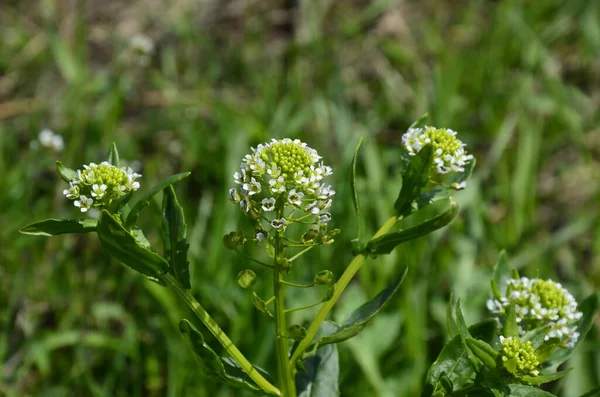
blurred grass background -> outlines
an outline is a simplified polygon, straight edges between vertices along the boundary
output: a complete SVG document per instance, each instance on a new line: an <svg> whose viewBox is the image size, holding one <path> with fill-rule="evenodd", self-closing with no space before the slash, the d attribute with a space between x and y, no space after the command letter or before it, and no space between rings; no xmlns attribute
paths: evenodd
<svg viewBox="0 0 600 397"><path fill-rule="evenodd" d="M455 129L479 162L468 188L457 194L462 211L450 227L366 264L340 304L336 317L377 293L406 264L410 274L391 304L360 336L341 345L341 396L414 396L419 394L424 374L445 341L445 304L451 292L463 299L468 322L483 318L491 270L501 250L506 249L514 266L527 276L556 277L580 300L600 285L600 126L600 3L592 0L499 1L289 0L155 0L121 1L3 0L0 4L0 360L2 364L1 396L245 396L204 379L179 335L176 322L191 314L166 290L129 271L101 252L96 236L31 237L19 235L17 229L37 219L78 216L61 194L65 186L53 169L57 158L72 168L103 160L110 141L116 141L123 159L141 168L143 191L170 174L190 170L193 175L176 186L187 216L194 293L253 361L274 373L272 324L256 311L236 282L237 273L251 264L222 247L222 235L250 224L227 198L232 176L249 147L276 137L300 138L319 151L335 173L334 225L343 231L334 245L311 251L292 273L298 282L310 280L319 269L328 268L339 276L351 257L348 245L356 230L348 184L349 163L360 135L366 138L360 163L358 185L370 232L387 218L399 189L399 149L401 136L411 122L428 111L433 125ZM570 362L577 369L549 389L563 396L577 396L600 383L599 322ZM144 214L141 225L157 251L161 252L159 199ZM65 147L61 152L39 145L38 134L46 127L63 136ZM289 306L313 302L318 292L289 293ZM155 47L146 53L134 44L136 35L146 35ZM261 277L257 290L267 297L271 276L256 269ZM311 311L295 313L293 321L308 320Z"/></svg>

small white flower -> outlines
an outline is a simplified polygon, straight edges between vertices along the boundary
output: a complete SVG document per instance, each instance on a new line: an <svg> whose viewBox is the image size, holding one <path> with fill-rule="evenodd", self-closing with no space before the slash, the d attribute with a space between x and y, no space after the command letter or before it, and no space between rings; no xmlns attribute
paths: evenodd
<svg viewBox="0 0 600 397"><path fill-rule="evenodd" d="M144 55L151 55L154 51L154 44L153 40L144 34L139 33L132 36L130 40L130 45L133 50L141 53Z"/></svg>
<svg viewBox="0 0 600 397"><path fill-rule="evenodd" d="M248 192L248 195L253 195L259 193L261 190L261 184L253 177L252 176L250 183L244 183L243 185L243 189Z"/></svg>
<svg viewBox="0 0 600 397"><path fill-rule="evenodd" d="M266 231L261 231L263 230L256 232L256 238L259 243L261 243L265 241L268 237L268 235Z"/></svg>
<svg viewBox="0 0 600 397"><path fill-rule="evenodd" d="M265 211L272 211L275 209L275 205L276 201L275 198L271 198L273 197L266 199L268 198L263 199L261 203L262 205L262 209Z"/></svg>
<svg viewBox="0 0 600 397"><path fill-rule="evenodd" d="M64 141L61 135L55 134L52 138L50 147L55 151L57 152L61 152L64 148Z"/></svg>
<svg viewBox="0 0 600 397"><path fill-rule="evenodd" d="M285 191L286 189L284 177L283 176L279 176L276 180L272 179L269 181L269 185L270 189L273 194L286 192Z"/></svg>
<svg viewBox="0 0 600 397"><path fill-rule="evenodd" d="M39 140L42 146L47 147L51 147L54 134L50 129L43 129L40 133L38 137Z"/></svg>
<svg viewBox="0 0 600 397"><path fill-rule="evenodd" d="M79 200L75 200L74 203L75 206L80 208L81 212L87 212L91 207L93 203L93 199L87 197L83 195L79 197Z"/></svg>
<svg viewBox="0 0 600 397"><path fill-rule="evenodd" d="M296 192L296 189L291 189L288 195L288 201L294 205L299 206L302 204L302 200L304 196L305 195L301 192Z"/></svg>
<svg viewBox="0 0 600 397"><path fill-rule="evenodd" d="M317 223L320 224L324 224L328 223L331 219L331 214L327 213L324 213L318 216Z"/></svg>
<svg viewBox="0 0 600 397"><path fill-rule="evenodd" d="M234 182L238 184L244 184L246 180L246 171L243 167L241 170L241 172L236 172L233 174Z"/></svg>
<svg viewBox="0 0 600 397"><path fill-rule="evenodd" d="M94 197L98 198L102 198L104 195L106 191L107 187L108 186L104 184L98 185L99 184L95 184L92 186L92 190L91 195Z"/></svg>
<svg viewBox="0 0 600 397"><path fill-rule="evenodd" d="M230 200L234 203L237 204L239 203L241 199L240 195L237 190L238 189L232 188L229 191Z"/></svg>
<svg viewBox="0 0 600 397"><path fill-rule="evenodd" d="M246 212L248 212L250 209L250 202L248 197L244 197L239 203L240 207Z"/></svg>
<svg viewBox="0 0 600 397"><path fill-rule="evenodd" d="M463 181L459 183L453 183L451 184L451 188L458 191L464 189L466 186L466 181Z"/></svg>
<svg viewBox="0 0 600 397"><path fill-rule="evenodd" d="M79 197L79 188L77 185L77 181L72 181L70 182L69 183L69 189L65 189L64 188L63 193L67 198L72 199Z"/></svg>
<svg viewBox="0 0 600 397"><path fill-rule="evenodd" d="M127 181L125 186L127 190L135 190L139 189L140 185L140 183L136 181L135 182L135 177L132 175L127 175Z"/></svg>
<svg viewBox="0 0 600 397"><path fill-rule="evenodd" d="M287 223L286 219L284 218L280 218L282 219L275 219L271 222L271 226L276 229L279 230L281 230Z"/></svg>
<svg viewBox="0 0 600 397"><path fill-rule="evenodd" d="M316 201L314 201L305 207L305 211L306 211L315 215L319 213L320 211L320 210L318 206L318 201L314 200Z"/></svg>

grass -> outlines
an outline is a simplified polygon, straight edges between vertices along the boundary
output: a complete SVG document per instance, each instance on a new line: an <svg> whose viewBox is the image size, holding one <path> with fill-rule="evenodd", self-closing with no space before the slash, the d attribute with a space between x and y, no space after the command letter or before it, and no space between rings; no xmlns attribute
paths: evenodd
<svg viewBox="0 0 600 397"><path fill-rule="evenodd" d="M398 155L401 133L422 114L429 111L433 124L457 130L479 162L469 187L458 195L462 212L449 228L365 265L335 313L336 318L378 292L406 263L411 268L399 295L360 337L342 344L342 396L415 396L420 390L424 373L441 348L445 335L445 304L451 292L463 299L468 322L483 318L491 269L501 249L506 249L514 265L525 275L558 278L581 300L600 285L599 158L600 4L585 0L530 2L509 1L433 2L301 2L292 24L278 2L108 2L67 3L35 0L0 4L0 240L0 356L3 364L0 396L243 396L201 377L177 330L178 320L191 314L166 290L149 283L103 254L95 236L27 237L16 232L23 225L43 217L75 217L75 209L60 195L64 186L53 169L57 158L73 168L102 159L109 143L116 140L122 159L142 162L142 190L172 173L190 170L193 175L177 186L189 227L193 292L252 360L274 373L271 324L257 312L236 282L238 272L248 266L244 259L222 248L222 235L248 225L226 196L233 174L249 147L272 138L298 137L318 149L335 171L333 219L342 232L335 245L310 252L294 270L298 283L308 280L325 267L339 275L350 259L349 246L356 229L347 177L353 152L360 136L366 137L358 170L358 187L370 233L387 219L399 188ZM598 322L570 363L577 368L552 390L564 397L578 396L600 383ZM138 64L127 43L137 30L154 38L156 49L146 66ZM29 146L44 127L63 135L66 145L62 154ZM146 210L142 226L153 245L159 243L159 201ZM311 303L311 296L290 294L290 303ZM262 274L257 293L270 287L268 276ZM294 322L306 320L310 311L293 315Z"/></svg>

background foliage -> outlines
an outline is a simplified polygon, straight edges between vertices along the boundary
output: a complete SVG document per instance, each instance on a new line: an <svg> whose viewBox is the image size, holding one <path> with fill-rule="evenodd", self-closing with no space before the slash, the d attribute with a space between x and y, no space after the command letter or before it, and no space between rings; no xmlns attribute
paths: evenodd
<svg viewBox="0 0 600 397"><path fill-rule="evenodd" d="M18 235L17 229L36 219L76 216L76 211L61 194L65 186L53 169L57 158L72 168L102 160L111 141L116 141L123 160L141 162L142 191L170 174L190 170L193 174L175 187L188 217L193 292L253 361L274 372L271 323L253 308L249 296L236 285L236 274L250 264L221 245L224 233L249 224L226 197L233 173L249 147L275 137L299 137L322 153L335 172L334 225L343 229L335 245L312 251L294 271L299 283L326 267L339 276L351 257L349 243L356 231L348 183L349 164L359 136L366 137L358 172L358 188L371 232L389 216L399 188L399 138L412 121L429 111L433 125L455 129L479 162L468 188L457 196L462 210L450 227L365 265L334 314L338 319L383 288L407 264L410 269L398 295L360 336L341 345L341 396L415 396L420 390L425 372L445 341L445 304L451 292L463 300L468 323L483 318L492 266L503 248L523 275L558 278L580 300L600 285L600 135L598 110L600 97L600 3L591 0L501 1L325 1L181 0L106 1L10 0L0 3L0 359L2 363L1 396L241 396L245 393L215 385L201 376L176 326L187 313L171 294L105 256L95 236L34 237ZM576 369L551 389L563 396L579 395L600 383L599 322L570 362ZM142 217L143 228L156 250L160 250L160 196ZM32 144L44 127L63 135L66 149L60 154ZM131 50L130 39L139 32L151 37L157 46L147 63ZM260 277L256 292L270 289L269 276L255 268ZM316 297L290 294L291 306L312 302ZM299 323L309 316L300 311L293 320Z"/></svg>

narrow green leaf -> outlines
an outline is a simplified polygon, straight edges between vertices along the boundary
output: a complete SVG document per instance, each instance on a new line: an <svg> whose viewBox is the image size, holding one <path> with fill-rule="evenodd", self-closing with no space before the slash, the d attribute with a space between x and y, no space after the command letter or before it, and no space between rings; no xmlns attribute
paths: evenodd
<svg viewBox="0 0 600 397"><path fill-rule="evenodd" d="M363 138L361 137L355 150L355 152L352 160L350 178L351 193L356 214L360 217L361 213L359 200L356 187L356 166L359 152L361 147L363 143Z"/></svg>
<svg viewBox="0 0 600 397"><path fill-rule="evenodd" d="M295 380L298 397L338 397L340 393L339 388L339 360L337 347L334 343L323 347L319 348L314 356L307 359L304 363L306 371L306 373L298 372Z"/></svg>
<svg viewBox="0 0 600 397"><path fill-rule="evenodd" d="M579 397L591 397L598 396L600 393L600 386L598 386Z"/></svg>
<svg viewBox="0 0 600 397"><path fill-rule="evenodd" d="M140 213L145 207L149 205L153 197L165 188L170 185L190 175L190 172L185 172L170 176L156 185L143 197L133 206L126 219L125 226L129 229L135 224Z"/></svg>
<svg viewBox="0 0 600 397"><path fill-rule="evenodd" d="M499 354L489 344L483 341L476 339L472 338L468 338L465 340L468 347L473 353L476 357L480 359L487 367L492 369L496 368L496 361Z"/></svg>
<svg viewBox="0 0 600 397"><path fill-rule="evenodd" d="M512 274L511 273L511 269L509 266L507 255L505 250L502 250L499 255L498 259L494 267L493 276L492 278L497 288L502 288L507 280L511 278Z"/></svg>
<svg viewBox="0 0 600 397"><path fill-rule="evenodd" d="M547 335L551 328L550 324L549 326L540 327L532 330L526 333L520 340L531 342L534 350L537 349L544 344L546 335Z"/></svg>
<svg viewBox="0 0 600 397"><path fill-rule="evenodd" d="M555 395L544 391L534 386L517 384L509 384L509 393L504 395L507 397L556 397Z"/></svg>
<svg viewBox="0 0 600 397"><path fill-rule="evenodd" d="M71 233L87 233L96 231L97 221L93 219L48 219L32 223L20 229L19 231L24 234L34 235L49 236Z"/></svg>
<svg viewBox="0 0 600 397"><path fill-rule="evenodd" d="M326 344L337 343L344 341L353 337L362 331L367 324L382 308L391 298L398 289L407 274L408 268L406 267L398 278L393 283L383 290L375 297L350 313L343 322L334 332L330 332L318 340L317 344L321 346Z"/></svg>
<svg viewBox="0 0 600 397"><path fill-rule="evenodd" d="M557 380L563 377L569 373L573 368L568 368L570 369L549 374L541 374L537 376L533 377L529 376L523 376L522 379L526 382L532 385L538 386L547 383Z"/></svg>
<svg viewBox="0 0 600 397"><path fill-rule="evenodd" d="M162 210L163 216L162 227L164 254L170 264L170 271L186 290L191 288L190 282L189 265L187 258L187 254L189 246L186 240L186 226L183 209L179 203L172 185L170 185L163 190L163 199Z"/></svg>
<svg viewBox="0 0 600 397"><path fill-rule="evenodd" d="M180 331L195 356L203 374L212 380L227 384L232 387L239 388L261 393L267 395L242 369L236 361L231 358L220 357L206 344L202 335L188 320L184 319L179 322ZM254 369L270 382L274 383L269 374L255 365Z"/></svg>
<svg viewBox="0 0 600 397"><path fill-rule="evenodd" d="M600 293L594 293L587 298L578 306L578 310L582 312L583 314L582 318L578 321L577 330L580 334L580 335L574 347L567 349L559 349L552 354L547 362L548 367L555 369L561 364L568 360L572 355L574 350L585 337L591 328L600 304Z"/></svg>
<svg viewBox="0 0 600 397"><path fill-rule="evenodd" d="M412 157L402 177L402 186L398 197L394 205L394 207L398 216L405 216L411 213L413 200L417 198L423 188L427 184L433 160L433 147L430 145L425 145L416 155Z"/></svg>
<svg viewBox="0 0 600 397"><path fill-rule="evenodd" d="M426 385L422 394L423 397L432 395L435 385L440 381L442 376L447 376L456 390L461 388L470 381L475 373L474 367L471 361L468 357L467 350L463 343L460 335L457 335L446 344L435 361L431 366L428 372L426 380ZM475 324L468 328L468 332L473 338L484 341L489 344L494 342L497 324L495 319L488 319L488 320Z"/></svg>
<svg viewBox="0 0 600 397"><path fill-rule="evenodd" d="M107 161L111 164L117 167L119 167L120 159L119 161L119 156L116 144L117 143L113 142L112 143L107 154Z"/></svg>
<svg viewBox="0 0 600 397"><path fill-rule="evenodd" d="M519 328L517 323L516 310L515 305L510 305L507 311L503 327L503 332L502 334L506 337L519 337Z"/></svg>
<svg viewBox="0 0 600 397"><path fill-rule="evenodd" d="M57 171L62 179L67 183L72 181L78 178L78 175L76 171L65 166L59 161L56 162L56 167Z"/></svg>
<svg viewBox="0 0 600 397"><path fill-rule="evenodd" d="M82 81L84 69L80 61L76 58L75 53L69 49L59 36L54 36L51 40L50 47L56 64L64 79L70 84L75 84Z"/></svg>
<svg viewBox="0 0 600 397"><path fill-rule="evenodd" d="M420 118L415 121L410 125L409 129L414 128L421 128L425 127L426 123L429 117L429 115L428 113L424 113Z"/></svg>
<svg viewBox="0 0 600 397"><path fill-rule="evenodd" d="M99 221L97 230L102 246L114 257L127 266L137 271L153 281L158 281L157 277L157 273L163 273L167 272L169 268L169 264L164 258L145 247L145 242L139 238L136 239L130 232L125 229L118 218L103 210Z"/></svg>
<svg viewBox="0 0 600 397"><path fill-rule="evenodd" d="M417 225L398 232L393 232L368 242L366 249L369 254L373 255L388 254L397 246L407 241L415 239L445 226L453 220L458 211L458 203L452 196L446 199L438 201L423 208L418 212L428 210L428 207L436 208L441 207L442 209L436 213L430 218Z"/></svg>

